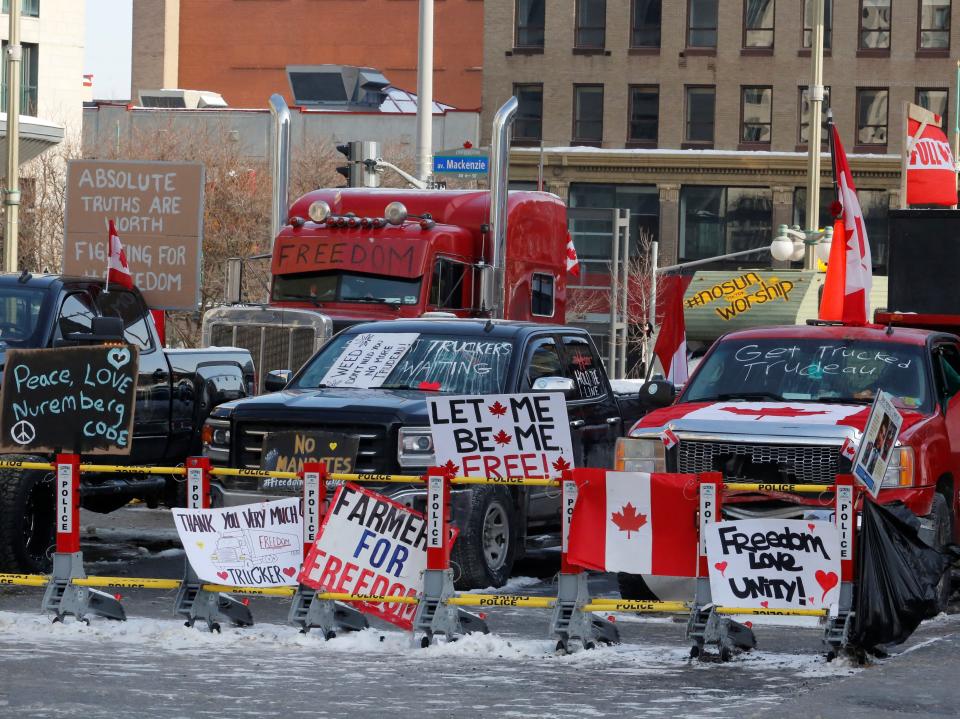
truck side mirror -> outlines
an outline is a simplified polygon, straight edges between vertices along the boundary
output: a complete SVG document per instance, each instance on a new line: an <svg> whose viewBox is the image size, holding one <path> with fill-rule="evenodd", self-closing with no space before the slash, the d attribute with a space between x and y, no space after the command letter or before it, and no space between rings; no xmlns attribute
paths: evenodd
<svg viewBox="0 0 960 719"><path fill-rule="evenodd" d="M553 392L562 393L565 397L569 398L574 395L575 389L574 381L568 378L551 376L537 378L532 386L532 392Z"/></svg>
<svg viewBox="0 0 960 719"><path fill-rule="evenodd" d="M645 383L641 388L639 394L639 400L642 405L655 408L664 407L670 405L673 401L676 395L676 389L672 383L664 379L658 379Z"/></svg>
<svg viewBox="0 0 960 719"><path fill-rule="evenodd" d="M287 385L292 374L290 370L275 370L269 371L264 381L264 387L266 392L275 392L283 390Z"/></svg>

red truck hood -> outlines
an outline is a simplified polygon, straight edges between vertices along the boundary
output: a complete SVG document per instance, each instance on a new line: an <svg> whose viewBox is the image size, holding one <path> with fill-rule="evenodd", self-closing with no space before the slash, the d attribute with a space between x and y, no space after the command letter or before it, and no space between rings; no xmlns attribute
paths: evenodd
<svg viewBox="0 0 960 719"><path fill-rule="evenodd" d="M871 407L863 405L847 405L806 402L736 402L701 402L683 403L660 409L646 415L631 428L631 435L669 427L683 431L725 434L839 437L852 435L854 430L863 432ZM910 427L926 418L923 413L900 409L904 419L901 434L905 433Z"/></svg>

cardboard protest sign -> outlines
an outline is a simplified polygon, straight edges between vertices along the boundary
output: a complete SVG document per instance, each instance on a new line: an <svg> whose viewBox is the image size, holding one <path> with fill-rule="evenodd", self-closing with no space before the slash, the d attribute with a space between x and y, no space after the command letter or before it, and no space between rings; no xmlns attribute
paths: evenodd
<svg viewBox="0 0 960 719"><path fill-rule="evenodd" d="M875 398L867 422L864 434L853 463L853 474L868 490L873 496L877 496L892 455L904 419L894 405L889 394L881 391Z"/></svg>
<svg viewBox="0 0 960 719"><path fill-rule="evenodd" d="M209 582L245 587L266 587L294 585L302 563L303 547L303 520L299 497L274 501L212 509L172 509L174 520L182 544L192 567L200 579Z"/></svg>
<svg viewBox="0 0 960 719"><path fill-rule="evenodd" d="M269 432L263 439L261 455L261 469L271 471L294 472L302 472L305 461L323 463L329 473L353 473L359 441L357 437L324 432L302 431ZM302 490L302 480L272 477L261 478L261 489L274 492L299 494Z"/></svg>
<svg viewBox="0 0 960 719"><path fill-rule="evenodd" d="M63 259L63 274L103 277L107 264L108 243L105 220L114 219L125 250L134 282L151 308L171 310L196 310L200 297L204 169L201 163L181 162L152 162L109 160L70 160L68 164Z"/></svg>
<svg viewBox="0 0 960 719"><path fill-rule="evenodd" d="M433 435L437 464L453 474L466 476L543 478L558 476L560 472L573 466L573 455L566 404L563 395L556 393L532 393L528 394L471 396L441 396L428 398L430 427Z"/></svg>
<svg viewBox="0 0 960 719"><path fill-rule="evenodd" d="M7 350L0 399L0 452L45 452L67 451L85 454L130 454L138 365L137 347L92 346L33 350Z"/></svg>
<svg viewBox="0 0 960 719"><path fill-rule="evenodd" d="M811 522L804 520L752 519L712 523L707 526L706 539L712 601L720 606L765 609L817 609L828 608L838 601L840 581L840 552L839 533L836 525L830 522Z"/></svg>
<svg viewBox="0 0 960 719"><path fill-rule="evenodd" d="M423 515L374 492L347 482L337 489L314 544L307 555L298 581L319 591L378 596L416 596L422 589L421 573L426 569L427 523ZM416 604L353 602L359 610L407 630L412 629L412 620L416 610Z"/></svg>
<svg viewBox="0 0 960 719"><path fill-rule="evenodd" d="M418 333L363 333L353 337L344 347L340 355L324 376L320 383L330 387L352 387L365 388L378 387L383 384L403 356L418 337Z"/></svg>

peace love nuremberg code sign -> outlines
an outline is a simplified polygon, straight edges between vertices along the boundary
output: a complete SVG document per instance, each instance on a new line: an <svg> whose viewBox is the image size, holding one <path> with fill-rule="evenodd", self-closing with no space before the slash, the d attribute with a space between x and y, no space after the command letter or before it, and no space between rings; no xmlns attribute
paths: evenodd
<svg viewBox="0 0 960 719"><path fill-rule="evenodd" d="M0 396L0 452L48 452L63 451L87 454L130 454L138 364L137 348L128 346L116 347L98 346L31 350L11 350L7 351Z"/></svg>

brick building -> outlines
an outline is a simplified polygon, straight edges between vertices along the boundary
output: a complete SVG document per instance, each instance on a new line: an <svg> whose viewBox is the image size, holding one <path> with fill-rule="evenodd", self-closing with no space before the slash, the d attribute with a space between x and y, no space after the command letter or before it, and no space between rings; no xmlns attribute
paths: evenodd
<svg viewBox="0 0 960 719"><path fill-rule="evenodd" d="M660 241L661 265L687 261L769 244L779 223L804 223L808 111L805 94L810 75L810 0L488 0L484 3L483 128L488 128L493 111L513 92L521 101L514 132L511 179L520 185L536 181L542 142L545 186L569 201L572 231L581 257L601 265L609 261L609 225L599 208L628 207L634 214L634 230L645 229ZM899 155L902 145L902 104L911 100L947 116L952 131L955 66L950 50L960 47L956 5L947 0L827 0L824 78L834 116L850 157L874 249L875 273L886 273L886 209L899 204ZM824 156L821 223L832 196L830 162ZM754 266L771 261L759 253Z"/></svg>
<svg viewBox="0 0 960 719"><path fill-rule="evenodd" d="M133 0L133 58L131 97L135 99L139 90L172 87L218 91L233 107L264 107L270 94L280 92L292 103L285 67L292 65L338 64L375 67L386 75L396 87L416 91L418 0L148 0ZM480 106L481 84L483 4L481 0L443 0L435 4L435 54L434 95L437 100L464 110Z"/></svg>

